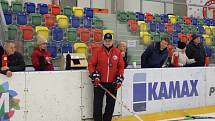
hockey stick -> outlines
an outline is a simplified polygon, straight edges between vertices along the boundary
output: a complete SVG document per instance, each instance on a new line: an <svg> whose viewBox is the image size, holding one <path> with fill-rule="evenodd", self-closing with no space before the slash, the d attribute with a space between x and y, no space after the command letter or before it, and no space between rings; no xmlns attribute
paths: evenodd
<svg viewBox="0 0 215 121"><path fill-rule="evenodd" d="M168 120L171 121L181 121L188 120L201 119L215 119L215 117L211 117L199 116L185 116L185 118L184 119L172 120Z"/></svg>
<svg viewBox="0 0 215 121"><path fill-rule="evenodd" d="M127 107L129 106L126 106L123 102L118 100L111 92L100 84L97 84L106 92L114 99L121 105L126 109L129 111L127 112L129 112L135 116L139 121L144 121L139 117L141 116L139 116L132 110Z"/></svg>

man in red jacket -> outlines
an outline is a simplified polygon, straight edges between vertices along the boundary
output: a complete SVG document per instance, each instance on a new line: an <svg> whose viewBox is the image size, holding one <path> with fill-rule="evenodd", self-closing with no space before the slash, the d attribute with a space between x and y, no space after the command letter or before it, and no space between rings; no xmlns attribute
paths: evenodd
<svg viewBox="0 0 215 121"><path fill-rule="evenodd" d="M92 51L92 56L89 60L88 64L88 68L92 82L94 86L94 93L93 112L93 116L95 121L111 121L115 105L115 99L114 99L99 86L97 85L100 84L107 89L115 96L117 95L117 90L121 85L123 80L124 68L124 63L122 55L119 49L114 47L113 44L112 34L108 33L107 32L104 36L104 41L103 46L102 46L93 52ZM106 105L104 114L102 116L102 107L104 94L106 94L107 99L106 100Z"/></svg>

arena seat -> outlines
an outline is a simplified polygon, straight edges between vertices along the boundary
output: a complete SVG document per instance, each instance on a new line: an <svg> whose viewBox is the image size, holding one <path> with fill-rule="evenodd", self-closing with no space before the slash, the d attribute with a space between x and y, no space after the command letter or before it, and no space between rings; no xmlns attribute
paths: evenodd
<svg viewBox="0 0 215 121"><path fill-rule="evenodd" d="M193 17L191 17L191 21L192 25L197 25L198 23L197 18Z"/></svg>
<svg viewBox="0 0 215 121"><path fill-rule="evenodd" d="M58 26L62 28L68 28L69 24L69 21L67 16L63 15L57 15L56 18Z"/></svg>
<svg viewBox="0 0 215 121"><path fill-rule="evenodd" d="M204 37L205 43L207 46L211 46L213 41L212 42L212 38L208 35L204 34L202 36Z"/></svg>
<svg viewBox="0 0 215 121"><path fill-rule="evenodd" d="M93 21L93 27L95 28L102 29L103 27L103 20L102 20L98 18L94 18Z"/></svg>
<svg viewBox="0 0 215 121"><path fill-rule="evenodd" d="M73 15L78 17L82 17L84 14L83 8L81 7L73 7Z"/></svg>
<svg viewBox="0 0 215 121"><path fill-rule="evenodd" d="M90 38L90 30L86 28L78 28L77 31L80 38L80 41L83 42L88 42Z"/></svg>
<svg viewBox="0 0 215 121"><path fill-rule="evenodd" d="M18 37L18 29L16 25L8 25L8 40L16 40Z"/></svg>
<svg viewBox="0 0 215 121"><path fill-rule="evenodd" d="M92 26L92 19L88 17L84 16L83 19L83 27L86 28L91 28Z"/></svg>
<svg viewBox="0 0 215 121"><path fill-rule="evenodd" d="M3 12L8 12L9 10L9 4L7 0L1 0L0 3L2 7Z"/></svg>
<svg viewBox="0 0 215 121"><path fill-rule="evenodd" d="M160 34L157 32L151 32L151 37L154 42L160 42Z"/></svg>
<svg viewBox="0 0 215 121"><path fill-rule="evenodd" d="M93 42L101 42L103 39L103 34L102 29L93 29L91 30L93 38Z"/></svg>
<svg viewBox="0 0 215 121"><path fill-rule="evenodd" d="M165 24L163 23L158 23L157 25L159 33L160 32L165 32Z"/></svg>
<svg viewBox="0 0 215 121"><path fill-rule="evenodd" d="M63 8L63 15L68 16L66 17L70 17L72 14L72 7L70 6L66 6L64 7Z"/></svg>
<svg viewBox="0 0 215 121"><path fill-rule="evenodd" d="M182 16L177 16L177 22L175 23L184 24L184 20L183 20Z"/></svg>
<svg viewBox="0 0 215 121"><path fill-rule="evenodd" d="M205 30L205 34L210 35L212 34L210 26L203 26L204 30Z"/></svg>
<svg viewBox="0 0 215 121"><path fill-rule="evenodd" d="M179 23L175 23L174 26L174 28L175 32L180 33L182 29L181 25Z"/></svg>
<svg viewBox="0 0 215 121"><path fill-rule="evenodd" d="M174 15L168 15L169 21L173 24L175 24L177 21L177 17Z"/></svg>
<svg viewBox="0 0 215 121"><path fill-rule="evenodd" d="M22 34L22 39L25 41L31 41L33 38L33 27L32 26L28 26L22 25L24 26L19 26L19 28Z"/></svg>
<svg viewBox="0 0 215 121"><path fill-rule="evenodd" d="M205 18L203 19L204 21L205 25L210 26L210 18Z"/></svg>
<svg viewBox="0 0 215 121"><path fill-rule="evenodd" d="M62 41L64 36L64 32L62 28L55 26L51 28L52 32L52 40L58 41Z"/></svg>
<svg viewBox="0 0 215 121"><path fill-rule="evenodd" d="M141 37L142 35L143 44L145 45L149 45L151 42L151 35L147 32L140 32Z"/></svg>
<svg viewBox="0 0 215 121"><path fill-rule="evenodd" d="M51 54L52 58L56 58L57 54L57 48L56 43L52 42L48 42L47 45L47 49Z"/></svg>
<svg viewBox="0 0 215 121"><path fill-rule="evenodd" d="M30 24L33 26L38 26L42 25L42 15L38 13L31 13L30 16Z"/></svg>
<svg viewBox="0 0 215 121"><path fill-rule="evenodd" d="M47 27L43 26L37 26L36 25L35 30L37 34L37 35L42 36L46 39L48 39L49 35L49 29Z"/></svg>
<svg viewBox="0 0 215 121"><path fill-rule="evenodd" d="M24 8L25 12L30 13L35 13L36 7L35 3L29 2L25 2L24 4Z"/></svg>
<svg viewBox="0 0 215 121"><path fill-rule="evenodd" d="M128 21L128 17L126 12L124 11L117 11L117 20L118 20L122 23L126 23Z"/></svg>
<svg viewBox="0 0 215 121"><path fill-rule="evenodd" d="M145 23L142 23L139 25L141 33L142 32L147 32L148 30L148 24L144 22Z"/></svg>
<svg viewBox="0 0 215 121"><path fill-rule="evenodd" d="M67 28L66 33L67 40L70 42L76 42L77 40L77 35L76 28Z"/></svg>
<svg viewBox="0 0 215 121"><path fill-rule="evenodd" d="M17 12L16 15L16 24L19 25L26 25L28 21L27 20L27 13L23 12Z"/></svg>
<svg viewBox="0 0 215 121"><path fill-rule="evenodd" d="M86 44L84 43L75 43L74 46L74 51L77 53L82 53L87 54L88 53L88 49Z"/></svg>
<svg viewBox="0 0 215 121"><path fill-rule="evenodd" d="M73 16L71 16L70 19L70 23L72 27L76 28L80 27L80 22L81 24L79 17Z"/></svg>
<svg viewBox="0 0 215 121"><path fill-rule="evenodd" d="M170 33L172 33L174 31L173 24L171 23L165 23L165 27L167 32Z"/></svg>
<svg viewBox="0 0 215 121"><path fill-rule="evenodd" d="M139 29L139 27L136 20L128 20L128 24L130 32L137 32Z"/></svg>
<svg viewBox="0 0 215 121"><path fill-rule="evenodd" d="M177 45L178 43L179 40L180 42L178 35L178 33L174 32L170 34L170 35L172 42L173 45Z"/></svg>
<svg viewBox="0 0 215 121"><path fill-rule="evenodd" d="M13 23L12 14L12 13L8 11L9 12L4 12L5 21L7 25L12 24Z"/></svg>
<svg viewBox="0 0 215 121"><path fill-rule="evenodd" d="M167 14L161 14L160 17L161 15L161 19L163 23L168 23L169 19Z"/></svg>
<svg viewBox="0 0 215 121"><path fill-rule="evenodd" d="M53 4L48 4L48 8L50 9L50 13L55 16L58 15L62 14L61 13L61 9L59 5Z"/></svg>
<svg viewBox="0 0 215 121"><path fill-rule="evenodd" d="M12 11L12 12L17 13L18 12L22 12L23 11L23 7L22 2L18 1L11 1Z"/></svg>
<svg viewBox="0 0 215 121"><path fill-rule="evenodd" d="M145 16L144 15L142 12L136 12L136 17L138 21L144 21Z"/></svg>
<svg viewBox="0 0 215 121"><path fill-rule="evenodd" d="M128 11L127 14L128 20L136 20L136 14L133 12Z"/></svg>
<svg viewBox="0 0 215 121"><path fill-rule="evenodd" d="M198 20L197 18L198 24L196 24L202 26L205 25L204 20L199 18Z"/></svg>
<svg viewBox="0 0 215 121"><path fill-rule="evenodd" d="M153 22L150 22L149 24L149 28L150 32L156 32L157 30L157 24Z"/></svg>
<svg viewBox="0 0 215 121"><path fill-rule="evenodd" d="M183 16L184 23L187 25L190 25L191 23L191 18L187 16Z"/></svg>
<svg viewBox="0 0 215 121"><path fill-rule="evenodd" d="M50 14L44 14L43 16L45 24L45 26L50 27L54 26L55 24L55 19L54 15Z"/></svg>
<svg viewBox="0 0 215 121"><path fill-rule="evenodd" d="M197 25L196 27L198 31L198 34L204 34L205 30L204 29L201 25Z"/></svg>
<svg viewBox="0 0 215 121"><path fill-rule="evenodd" d="M93 18L94 14L93 9L91 8L85 7L84 9L84 13L86 17Z"/></svg>
<svg viewBox="0 0 215 121"><path fill-rule="evenodd" d="M157 23L163 22L162 21L161 16L158 14L154 14L154 20L153 21Z"/></svg>
<svg viewBox="0 0 215 121"><path fill-rule="evenodd" d="M62 42L61 47L61 53L72 53L72 44L71 43L66 41L67 42Z"/></svg>
<svg viewBox="0 0 215 121"><path fill-rule="evenodd" d="M151 13L147 12L145 14L144 12L145 20L144 18L145 22L152 22L154 18L154 17Z"/></svg>
<svg viewBox="0 0 215 121"><path fill-rule="evenodd" d="M48 14L49 8L48 10L48 5L44 3L38 3L37 6L38 10L40 14Z"/></svg>

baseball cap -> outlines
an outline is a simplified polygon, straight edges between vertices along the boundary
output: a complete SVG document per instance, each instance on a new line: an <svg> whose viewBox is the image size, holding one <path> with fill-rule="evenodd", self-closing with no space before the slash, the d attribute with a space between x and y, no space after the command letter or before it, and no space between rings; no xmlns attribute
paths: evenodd
<svg viewBox="0 0 215 121"><path fill-rule="evenodd" d="M112 34L108 33L107 32L104 36L104 40L112 40L113 38L112 39Z"/></svg>

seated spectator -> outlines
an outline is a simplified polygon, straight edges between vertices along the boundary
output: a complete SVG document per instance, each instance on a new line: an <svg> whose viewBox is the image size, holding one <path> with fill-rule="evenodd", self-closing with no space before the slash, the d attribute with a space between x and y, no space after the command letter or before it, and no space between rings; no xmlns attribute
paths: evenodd
<svg viewBox="0 0 215 121"><path fill-rule="evenodd" d="M195 63L190 64L189 66L192 67L205 66L205 61L206 55L205 50L203 45L200 41L200 36L199 36L195 34L193 36L192 34L192 39L190 43L187 45L186 54L189 59L195 59Z"/></svg>
<svg viewBox="0 0 215 121"><path fill-rule="evenodd" d="M44 37L38 36L37 35L37 39L36 46L33 52L32 53L32 62L33 66L35 69L35 71L53 71L54 69L52 62L52 58L50 52L47 51L47 41Z"/></svg>
<svg viewBox="0 0 215 121"><path fill-rule="evenodd" d="M8 77L7 72L6 70L13 71L11 72L25 71L25 64L23 56L18 52L14 50L16 50L15 43L15 41L11 41L13 40L9 41L6 41L4 47L3 54L1 51L1 60L0 58L1 62L0 61L1 65L1 71L6 71L6 73L4 72ZM9 71L8 73L10 73Z"/></svg>
<svg viewBox="0 0 215 121"><path fill-rule="evenodd" d="M1 69L0 67L0 73L6 75L7 77L11 77L12 75L12 73L7 66L2 66L2 62L3 58L2 57L4 53L4 49L1 45L0 48L0 57L1 57L0 61L0 65Z"/></svg>
<svg viewBox="0 0 215 121"><path fill-rule="evenodd" d="M189 66L189 64L195 63L195 59L189 59L186 54L185 52L186 50L186 43L179 41L178 42L178 46L175 51L176 52L173 52L172 58L171 62L174 67L178 67Z"/></svg>
<svg viewBox="0 0 215 121"><path fill-rule="evenodd" d="M121 40L118 44L118 46L117 46L121 52L124 62L125 63L124 67L125 69L128 65L127 54L127 47L126 42L122 41Z"/></svg>
<svg viewBox="0 0 215 121"><path fill-rule="evenodd" d="M148 46L144 52L141 56L141 68L159 68L163 67L164 64L167 59L168 56L168 52L167 47L169 43L169 39L168 38L164 38L159 42L154 42Z"/></svg>

